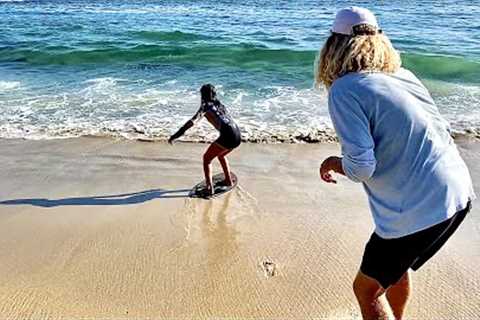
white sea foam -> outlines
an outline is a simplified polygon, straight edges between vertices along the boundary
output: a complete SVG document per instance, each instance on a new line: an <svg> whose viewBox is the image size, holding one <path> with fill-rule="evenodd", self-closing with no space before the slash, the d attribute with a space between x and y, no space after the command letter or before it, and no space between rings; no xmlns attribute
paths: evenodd
<svg viewBox="0 0 480 320"><path fill-rule="evenodd" d="M456 84L440 81L434 81L430 80L425 82L433 97L440 111L451 124L453 130L459 133L480 132L480 86L461 84Z"/></svg>
<svg viewBox="0 0 480 320"><path fill-rule="evenodd" d="M21 84L19 81L0 81L0 93L7 91L13 90L19 88Z"/></svg>
<svg viewBox="0 0 480 320"><path fill-rule="evenodd" d="M0 137L11 138L45 139L91 135L106 135L123 137L129 139L166 139L197 111L200 101L198 90L170 81L160 84L144 86L137 81L107 77L91 79L83 82L81 88L58 94L33 95L27 90L17 90L0 100L2 112L0 116ZM334 136L327 109L327 94L325 90L309 89L298 89L286 86L275 86L265 87L254 90L239 89L225 90L220 84L217 88L219 97L239 124L242 131L243 138L250 141L281 142L316 141L328 139ZM427 83L444 116L451 122L454 130L460 133L480 127L480 87L440 83ZM205 121L203 121L187 132L183 139L189 141L213 141L219 134ZM7 86L16 87L11 83Z"/></svg>
<svg viewBox="0 0 480 320"><path fill-rule="evenodd" d="M22 96L17 99L10 99L4 107L4 115L0 116L0 137L46 138L69 137L83 135L115 135L130 138L144 138L165 139L198 110L200 100L197 90L183 88L176 83L168 82L163 85L138 91L129 90L129 82L123 79L107 78L98 78L85 81L83 89L57 95ZM222 86L218 86L219 95L241 127L245 139L258 141L287 140L311 134L329 127L325 106L325 93L312 90L299 90L289 87L267 87L254 92L239 89L224 93ZM204 120L185 135L184 140L201 141L212 141L217 135L216 131Z"/></svg>

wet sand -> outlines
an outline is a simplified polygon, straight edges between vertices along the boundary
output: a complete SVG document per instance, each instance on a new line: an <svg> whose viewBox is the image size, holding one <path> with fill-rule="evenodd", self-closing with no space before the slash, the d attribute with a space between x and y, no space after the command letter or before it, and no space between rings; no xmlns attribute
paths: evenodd
<svg viewBox="0 0 480 320"><path fill-rule="evenodd" d="M320 161L329 155L339 153L338 144L295 145L272 145L244 144L229 157L233 170L239 178L239 187L225 196L210 201L186 198L190 188L202 179L201 156L207 145L182 143L171 146L161 143L147 143L98 138L79 138L66 140L36 141L0 140L0 319L83 319L90 318L113 319L313 319L359 319L359 312L351 288L351 282L357 271L364 245L373 227L366 200L361 186L340 177L337 186L321 183L317 172ZM480 315L480 221L477 201L472 212L443 250L418 272L413 274L414 290L407 314L407 319L477 319ZM474 179L476 191L480 194L480 143L464 141L459 145ZM214 163L216 173L221 168Z"/></svg>

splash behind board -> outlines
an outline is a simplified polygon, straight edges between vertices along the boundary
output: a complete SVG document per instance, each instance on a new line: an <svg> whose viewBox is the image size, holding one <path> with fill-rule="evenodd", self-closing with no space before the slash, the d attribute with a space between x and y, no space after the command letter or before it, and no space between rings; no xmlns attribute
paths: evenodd
<svg viewBox="0 0 480 320"><path fill-rule="evenodd" d="M214 195L207 195L206 184L204 180L193 187L189 194L189 197L196 198L211 199L219 196L230 191L237 186L238 179L235 174L231 172L232 183L233 182L232 186L227 186L223 184L225 178L223 173L220 173L213 176L212 179L214 187Z"/></svg>

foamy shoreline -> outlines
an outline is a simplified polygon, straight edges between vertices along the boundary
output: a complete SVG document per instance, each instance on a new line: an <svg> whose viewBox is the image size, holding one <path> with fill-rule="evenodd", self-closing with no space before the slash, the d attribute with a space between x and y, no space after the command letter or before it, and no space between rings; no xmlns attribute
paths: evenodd
<svg viewBox="0 0 480 320"><path fill-rule="evenodd" d="M156 136L148 135L143 131L139 130L134 130L130 132L107 132L95 134L76 134L54 135L46 135L19 137L14 136L12 137L5 136L0 138L0 140L24 140L31 141L54 140L84 139L93 138L112 139L128 141L149 142L164 143L168 141L169 135ZM338 139L333 129L327 129L314 132L306 133L300 133L283 135L259 136L252 136L248 134L243 134L242 142L256 144L311 144L338 143ZM451 134L455 141L471 140L480 141L480 129L471 128L463 130L453 130ZM211 130L211 133L206 137L198 135L193 135L189 134L182 137L177 141L185 143L198 143L203 144L213 142L218 135Z"/></svg>
<svg viewBox="0 0 480 320"><path fill-rule="evenodd" d="M179 143L172 146L162 143L149 143L107 138L77 138L39 141L0 139L0 269L0 318L72 319L89 318L116 319L139 318L162 319L260 318L265 319L345 319L360 318L351 289L351 281L357 270L364 245L373 227L362 187L343 178L334 186L320 182L317 171L321 160L329 155L339 153L339 144L243 144L230 158L232 167L239 178L239 188L223 197L210 201L184 198L190 188L202 178L201 157L207 145L194 143ZM480 300L480 240L477 202L458 232L440 253L419 272L413 275L415 290L406 316L411 319L477 319ZM477 193L480 189L480 143L466 139L459 142L459 147L471 171Z"/></svg>

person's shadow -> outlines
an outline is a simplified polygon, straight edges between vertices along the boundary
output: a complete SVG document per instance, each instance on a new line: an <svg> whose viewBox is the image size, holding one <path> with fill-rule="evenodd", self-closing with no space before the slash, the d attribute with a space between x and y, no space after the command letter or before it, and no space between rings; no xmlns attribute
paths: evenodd
<svg viewBox="0 0 480 320"><path fill-rule="evenodd" d="M110 206L117 205L125 205L143 203L154 199L165 198L184 198L189 197L189 193L192 189L167 190L161 189L152 189L139 192L113 195L82 197L77 197L58 199L35 198L25 199L16 199L0 201L0 205L29 205L41 207L73 206L85 206L106 205Z"/></svg>

